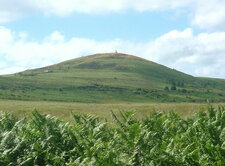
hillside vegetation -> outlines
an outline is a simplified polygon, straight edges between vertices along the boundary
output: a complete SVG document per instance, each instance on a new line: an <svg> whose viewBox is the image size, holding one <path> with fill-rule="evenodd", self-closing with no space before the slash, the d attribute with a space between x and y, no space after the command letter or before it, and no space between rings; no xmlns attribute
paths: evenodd
<svg viewBox="0 0 225 166"><path fill-rule="evenodd" d="M98 54L79 58L67 61L54 65L38 69L29 70L11 75L0 76L0 99L27 100L35 100L77 102L93 103L122 102L196 102L225 102L225 80L219 79L201 78L197 78L144 59L131 55L116 53L110 54Z"/></svg>
<svg viewBox="0 0 225 166"><path fill-rule="evenodd" d="M146 165L155 166L173 166L177 165L188 166L225 166L225 110L222 106L217 109L209 107L207 111L201 112L190 118L184 119L172 112L168 115L157 112L153 113L152 115L141 120L137 120L132 112L123 112L119 118L112 112L112 117L116 125L110 125L105 121L93 116L77 115L73 115L74 121L69 124L59 120L49 115L40 114L35 111L31 117L20 120L17 120L12 116L8 114L0 114L0 165L6 165L11 166L18 165L22 166L39 165L70 166L84 166L89 165L100 166L104 165L127 166L142 166Z"/></svg>

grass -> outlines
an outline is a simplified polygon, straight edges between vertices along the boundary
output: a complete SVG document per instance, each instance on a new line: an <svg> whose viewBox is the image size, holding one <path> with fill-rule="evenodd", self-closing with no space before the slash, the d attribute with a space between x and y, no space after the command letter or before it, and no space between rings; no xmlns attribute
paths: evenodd
<svg viewBox="0 0 225 166"><path fill-rule="evenodd" d="M41 113L50 114L66 121L70 121L72 117L71 112L78 114L89 114L96 115L100 117L105 118L109 120L111 119L111 110L117 114L121 111L132 110L136 112L136 117L140 119L150 114L151 111L161 111L167 113L170 111L174 111L183 117L188 117L203 109L207 108L209 104L195 103L117 103L111 104L113 103L98 104L88 103L90 104L84 103L79 103L57 102L35 101L24 101L4 100L0 100L0 111L12 113L17 117L21 118L28 115L35 109ZM225 104L216 104L215 102L214 106L223 105L225 106Z"/></svg>

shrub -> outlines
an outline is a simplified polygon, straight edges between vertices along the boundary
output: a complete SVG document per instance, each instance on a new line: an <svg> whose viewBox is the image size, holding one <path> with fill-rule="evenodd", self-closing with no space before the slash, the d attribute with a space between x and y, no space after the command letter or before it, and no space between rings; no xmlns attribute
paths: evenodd
<svg viewBox="0 0 225 166"><path fill-rule="evenodd" d="M44 115L34 111L31 118L25 118L17 121L11 114L0 114L0 165L19 165L23 166L36 165L54 165L58 166L87 165L125 165L154 165L158 166L177 165L216 165L220 166L225 165L225 110L222 106L217 109L209 107L207 111L201 112L190 118L184 119L175 113L164 114L160 112L156 112L142 120L136 119L133 112L121 112L121 116L116 116L112 111L112 117L115 123L113 126L98 117L86 115L77 115L73 114L74 122L70 123L66 123L49 115Z"/></svg>

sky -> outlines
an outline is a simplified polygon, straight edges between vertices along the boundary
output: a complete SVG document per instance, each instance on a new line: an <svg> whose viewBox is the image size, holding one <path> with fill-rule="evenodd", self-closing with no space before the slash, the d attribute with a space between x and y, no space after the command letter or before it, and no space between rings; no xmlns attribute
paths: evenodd
<svg viewBox="0 0 225 166"><path fill-rule="evenodd" d="M78 57L99 53L115 52L116 49L119 52L135 55L150 60L195 76L225 78L225 0L118 0L13 0L0 0L0 74L9 74L19 72L24 70L42 67Z"/></svg>

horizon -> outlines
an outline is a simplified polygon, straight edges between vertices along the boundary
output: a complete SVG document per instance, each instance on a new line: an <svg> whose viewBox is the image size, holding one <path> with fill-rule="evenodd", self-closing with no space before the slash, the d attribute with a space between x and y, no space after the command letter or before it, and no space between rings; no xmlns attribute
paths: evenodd
<svg viewBox="0 0 225 166"><path fill-rule="evenodd" d="M135 1L116 0L112 2L108 1L97 0L93 1L68 0L64 1L60 0L39 2L32 0L27 3L26 1L16 2L5 2L0 0L0 74L8 74L17 73L29 69L39 68L59 63L63 61L93 54L104 52L112 52L116 51L137 56L197 77L208 77L225 79L225 48L223 44L225 41L225 11L224 13L225 2L218 0L212 0L205 2L201 0L197 2L193 0L180 1L176 0L164 1L145 0Z"/></svg>

